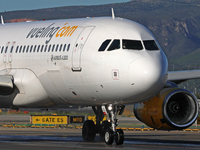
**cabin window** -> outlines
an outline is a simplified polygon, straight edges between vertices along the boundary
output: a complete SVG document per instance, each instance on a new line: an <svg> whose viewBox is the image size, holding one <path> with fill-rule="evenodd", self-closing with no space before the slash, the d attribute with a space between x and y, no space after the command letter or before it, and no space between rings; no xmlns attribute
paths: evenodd
<svg viewBox="0 0 200 150"><path fill-rule="evenodd" d="M44 53L45 52L46 52L48 45L45 45Z"/></svg>
<svg viewBox="0 0 200 150"><path fill-rule="evenodd" d="M21 54L22 48L22 46L20 46L19 54L20 52Z"/></svg>
<svg viewBox="0 0 200 150"><path fill-rule="evenodd" d="M19 45L18 47L17 45L16 50L16 54L18 51Z"/></svg>
<svg viewBox="0 0 200 150"><path fill-rule="evenodd" d="M62 47L63 45L61 43L60 48L59 52L60 51L61 53Z"/></svg>
<svg viewBox="0 0 200 150"><path fill-rule="evenodd" d="M23 49L23 54L25 52L26 46L24 46Z"/></svg>
<svg viewBox="0 0 200 150"><path fill-rule="evenodd" d="M12 45L10 52L11 54L13 50L13 46Z"/></svg>
<svg viewBox="0 0 200 150"><path fill-rule="evenodd" d="M105 50L109 44L111 40L110 39L105 41L104 41L100 47L98 51L105 51Z"/></svg>
<svg viewBox="0 0 200 150"><path fill-rule="evenodd" d="M38 53L40 49L40 45L38 45L37 51Z"/></svg>
<svg viewBox="0 0 200 150"><path fill-rule="evenodd" d="M33 52L35 52L37 47L35 44Z"/></svg>
<svg viewBox="0 0 200 150"><path fill-rule="evenodd" d="M122 41L123 49L136 50L143 50L143 48L142 44L140 40L131 40L123 39Z"/></svg>
<svg viewBox="0 0 200 150"><path fill-rule="evenodd" d="M42 53L43 51L44 45L42 45L41 50Z"/></svg>
<svg viewBox="0 0 200 150"><path fill-rule="evenodd" d="M147 41L143 41L144 45L146 50L154 51L155 50L159 50L159 49L155 41L153 40L145 40Z"/></svg>
<svg viewBox="0 0 200 150"><path fill-rule="evenodd" d="M59 47L59 44L57 44L56 49L56 53Z"/></svg>
<svg viewBox="0 0 200 150"><path fill-rule="evenodd" d="M67 50L68 52L70 48L70 44L68 44Z"/></svg>
<svg viewBox="0 0 200 150"><path fill-rule="evenodd" d="M48 53L49 51L50 53L51 47L51 45L49 45Z"/></svg>
<svg viewBox="0 0 200 150"><path fill-rule="evenodd" d="M5 53L7 53L8 47L8 45L5 50Z"/></svg>
<svg viewBox="0 0 200 150"><path fill-rule="evenodd" d="M120 40L116 39L114 40L113 41L110 46L109 45L108 51L117 50L115 49L120 49Z"/></svg>
<svg viewBox="0 0 200 150"><path fill-rule="evenodd" d="M3 53L4 47L2 47L1 52L2 53Z"/></svg>
<svg viewBox="0 0 200 150"><path fill-rule="evenodd" d="M64 52L66 48L66 43L63 48L63 52Z"/></svg>
<svg viewBox="0 0 200 150"><path fill-rule="evenodd" d="M55 43L52 47L52 53L54 51L55 45Z"/></svg>
<svg viewBox="0 0 200 150"><path fill-rule="evenodd" d="M26 53L28 53L29 47L30 46L27 46Z"/></svg>
<svg viewBox="0 0 200 150"><path fill-rule="evenodd" d="M32 44L30 48L30 54L32 52L33 46Z"/></svg>

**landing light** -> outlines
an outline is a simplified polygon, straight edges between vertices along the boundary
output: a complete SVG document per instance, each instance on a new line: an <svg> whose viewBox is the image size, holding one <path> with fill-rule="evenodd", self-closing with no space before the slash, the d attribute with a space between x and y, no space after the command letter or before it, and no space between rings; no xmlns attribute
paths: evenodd
<svg viewBox="0 0 200 150"><path fill-rule="evenodd" d="M109 105L108 108L109 111L113 110L112 109L112 105Z"/></svg>

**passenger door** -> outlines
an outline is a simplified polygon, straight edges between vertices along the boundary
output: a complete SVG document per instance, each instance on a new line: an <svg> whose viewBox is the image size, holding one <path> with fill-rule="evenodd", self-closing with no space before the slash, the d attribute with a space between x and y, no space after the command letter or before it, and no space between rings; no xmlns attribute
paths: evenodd
<svg viewBox="0 0 200 150"><path fill-rule="evenodd" d="M83 49L88 37L92 31L95 27L93 26L89 26L91 27L85 27L78 37L76 41L73 49L72 58L72 71L80 71L82 70L81 63L81 54Z"/></svg>

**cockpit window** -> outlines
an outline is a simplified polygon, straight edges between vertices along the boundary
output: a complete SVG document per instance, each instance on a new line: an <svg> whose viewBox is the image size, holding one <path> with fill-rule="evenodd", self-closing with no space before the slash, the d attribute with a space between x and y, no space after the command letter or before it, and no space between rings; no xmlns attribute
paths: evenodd
<svg viewBox="0 0 200 150"><path fill-rule="evenodd" d="M104 41L98 51L104 51L110 42L112 40L109 39L105 41Z"/></svg>
<svg viewBox="0 0 200 150"><path fill-rule="evenodd" d="M143 41L144 45L146 50L154 51L155 50L159 50L159 49L155 41L153 40L145 40L147 41Z"/></svg>
<svg viewBox="0 0 200 150"><path fill-rule="evenodd" d="M123 48L124 49L139 50L143 50L143 47L141 41L137 40L126 40L124 39L122 40Z"/></svg>
<svg viewBox="0 0 200 150"><path fill-rule="evenodd" d="M114 40L113 40L112 44L109 46L108 51L117 50L115 49L120 49L120 40L116 39Z"/></svg>

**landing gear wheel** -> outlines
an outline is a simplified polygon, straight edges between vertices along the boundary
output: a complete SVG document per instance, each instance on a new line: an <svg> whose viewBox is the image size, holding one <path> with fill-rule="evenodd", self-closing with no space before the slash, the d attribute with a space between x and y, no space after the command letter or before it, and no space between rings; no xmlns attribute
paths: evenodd
<svg viewBox="0 0 200 150"><path fill-rule="evenodd" d="M101 125L101 129L99 133L101 138L104 138L105 136L105 131L111 127L110 121L109 123L106 119L106 121L103 121Z"/></svg>
<svg viewBox="0 0 200 150"><path fill-rule="evenodd" d="M86 120L83 126L82 131L82 136L84 141L90 142L94 141L96 135L95 126L94 122L91 120Z"/></svg>
<svg viewBox="0 0 200 150"><path fill-rule="evenodd" d="M107 129L105 132L105 143L108 145L112 145L112 144L114 140L114 135L112 130L111 129Z"/></svg>
<svg viewBox="0 0 200 150"><path fill-rule="evenodd" d="M124 141L124 133L122 129L118 129L117 131L116 129L115 141L117 145L122 145Z"/></svg>

